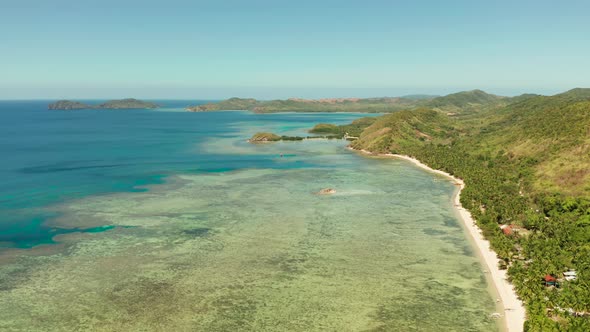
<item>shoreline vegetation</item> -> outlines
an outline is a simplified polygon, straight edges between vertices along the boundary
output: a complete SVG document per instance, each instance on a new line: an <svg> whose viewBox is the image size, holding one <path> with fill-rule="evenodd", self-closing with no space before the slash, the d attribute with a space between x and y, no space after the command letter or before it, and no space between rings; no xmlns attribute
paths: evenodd
<svg viewBox="0 0 590 332"><path fill-rule="evenodd" d="M473 94L454 96L447 101L466 107L456 112L449 112L439 107L424 107L399 111L377 117L360 119L348 125L319 124L311 130L330 135L346 134L353 137L349 147L376 155L390 155L407 156L429 167L465 182L456 198L459 213L476 243L481 234L488 242L479 242L481 255L486 261L499 294L508 309L505 313L509 331L590 331L590 134L590 89L577 88L551 96L544 96L527 94L497 102L494 96L488 97L489 103L474 107ZM475 232L470 220L474 220L479 230ZM526 317L519 304L525 304ZM504 284L508 279L514 287ZM494 251L489 253L485 243Z"/></svg>
<svg viewBox="0 0 590 332"><path fill-rule="evenodd" d="M281 136L273 133L265 132L259 132L253 135L248 141L251 143L265 143L281 141L299 141L307 139L344 139L350 141L356 140L363 130L363 129L375 122L375 118L369 117L355 120L350 124L337 126L337 125L322 123L317 124L311 129L307 131L311 134L316 134L313 136L287 136L283 135Z"/></svg>
<svg viewBox="0 0 590 332"><path fill-rule="evenodd" d="M357 150L350 147L348 149L363 155L405 160L428 172L443 176L452 181L454 185L458 186L458 189L453 196L453 206L459 216L464 228L472 241L470 241L477 250L480 261L485 268L488 277L498 295L500 303L505 312L500 316L506 332L522 332L526 316L525 309L514 288L508 279L507 272L499 268L499 259L494 251L492 250L490 242L484 237L483 232L477 225L470 212L462 206L460 201L461 193L465 187L464 181L446 172L434 169L416 159L406 155L392 154L377 154L364 150Z"/></svg>
<svg viewBox="0 0 590 332"><path fill-rule="evenodd" d="M276 134L267 132L260 132L253 135L253 136L247 141L254 144L261 143L269 143L283 141L293 141L312 140L325 139L329 140L334 139L342 139L351 140L356 138L352 138L345 136L334 135L314 136L288 136L284 135L280 136Z"/></svg>

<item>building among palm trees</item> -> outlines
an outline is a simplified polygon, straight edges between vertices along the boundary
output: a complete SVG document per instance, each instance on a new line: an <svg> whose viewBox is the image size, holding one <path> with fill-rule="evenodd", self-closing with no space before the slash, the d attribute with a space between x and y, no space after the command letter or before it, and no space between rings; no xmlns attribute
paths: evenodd
<svg viewBox="0 0 590 332"><path fill-rule="evenodd" d="M570 270L568 271L563 273L564 277L564 279L568 281L572 281L577 279L577 274L575 270Z"/></svg>
<svg viewBox="0 0 590 332"><path fill-rule="evenodd" d="M548 274L543 278L543 281L546 287L553 286L558 286L557 280L556 276Z"/></svg>

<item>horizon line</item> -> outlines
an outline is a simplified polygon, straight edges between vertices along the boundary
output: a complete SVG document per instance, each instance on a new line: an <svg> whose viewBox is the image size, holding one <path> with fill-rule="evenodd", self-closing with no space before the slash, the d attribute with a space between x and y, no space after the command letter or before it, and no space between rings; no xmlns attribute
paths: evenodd
<svg viewBox="0 0 590 332"><path fill-rule="evenodd" d="M478 88L466 90L461 90L444 94L426 93L409 93L401 95L377 95L369 97L355 97L353 94L346 97L321 97L309 98L294 96L283 98L258 98L242 94L235 94L229 97L211 98L177 97L129 97L75 97L71 98L65 97L42 97L20 98L6 98L0 97L0 101L47 101L70 100L74 101L79 100L118 100L131 98L135 99L169 101L187 101L191 100L198 101L214 101L225 100L233 98L248 99L254 99L262 101L298 99L312 100L331 99L352 99L356 98L361 99L386 98L400 98L416 96L429 96L434 98L463 92L482 91L485 93L503 97L513 97L525 94L534 94L544 96L551 96L573 90L578 89L590 89L590 88L575 87L565 90L558 90L561 91L553 94L548 94L529 92L508 95L492 93L486 91ZM371 88L362 88L366 90ZM558 89L549 89L553 91Z"/></svg>

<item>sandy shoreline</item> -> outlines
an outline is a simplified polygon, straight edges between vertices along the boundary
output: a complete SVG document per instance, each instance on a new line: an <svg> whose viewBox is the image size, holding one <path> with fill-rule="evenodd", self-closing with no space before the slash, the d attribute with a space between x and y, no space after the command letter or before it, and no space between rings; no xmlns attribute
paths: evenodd
<svg viewBox="0 0 590 332"><path fill-rule="evenodd" d="M491 249L490 244L483 236L480 230L473 219L469 211L462 207L460 200L460 196L462 191L465 186L464 181L442 171L433 169L416 159L405 155L387 154L374 154L365 150L358 150L350 149L364 154L384 157L388 157L406 160L421 168L430 172L444 176L453 180L460 187L453 198L454 206L462 220L476 247L483 262L485 269L488 273L504 309L503 316L505 324L505 330L509 332L519 332L523 331L523 325L525 321L525 309L522 302L518 298L512 286L507 279L507 274L506 270L500 270L498 266L499 261L495 252Z"/></svg>

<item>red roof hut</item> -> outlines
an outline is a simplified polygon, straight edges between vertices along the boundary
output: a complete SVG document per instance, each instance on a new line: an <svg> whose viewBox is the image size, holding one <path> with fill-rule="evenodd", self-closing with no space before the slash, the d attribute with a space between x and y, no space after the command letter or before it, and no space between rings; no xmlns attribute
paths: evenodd
<svg viewBox="0 0 590 332"><path fill-rule="evenodd" d="M557 280L555 276L547 274L543 279L545 286L558 286L557 284Z"/></svg>

